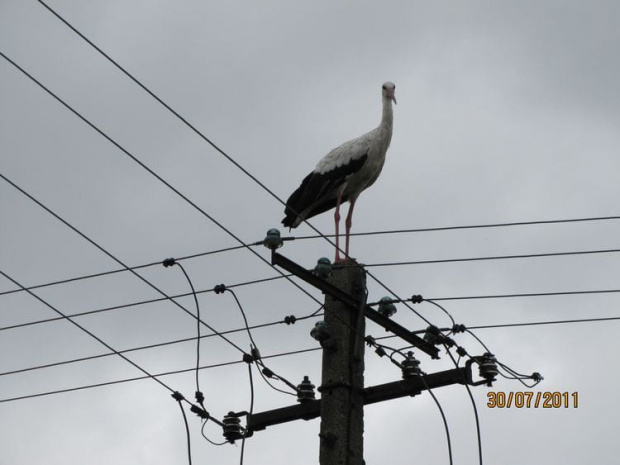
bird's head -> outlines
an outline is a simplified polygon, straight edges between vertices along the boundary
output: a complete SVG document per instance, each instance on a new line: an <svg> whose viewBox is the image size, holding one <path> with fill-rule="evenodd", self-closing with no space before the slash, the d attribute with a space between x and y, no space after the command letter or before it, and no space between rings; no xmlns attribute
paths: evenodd
<svg viewBox="0 0 620 465"><path fill-rule="evenodd" d="M382 85L382 92L383 98L392 101L396 104L397 103L395 97L395 84L391 82L387 82Z"/></svg>

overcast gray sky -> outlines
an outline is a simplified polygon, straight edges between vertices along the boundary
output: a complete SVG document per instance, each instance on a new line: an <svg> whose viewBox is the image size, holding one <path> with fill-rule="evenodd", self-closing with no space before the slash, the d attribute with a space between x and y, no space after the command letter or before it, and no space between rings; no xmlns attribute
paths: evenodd
<svg viewBox="0 0 620 465"><path fill-rule="evenodd" d="M612 1L325 2L73 1L49 1L51 6L281 198L286 198L329 149L374 127L380 120L380 86L385 80L396 82L394 134L382 176L357 204L353 232L617 216L620 193L620 63L618 59L620 5ZM18 287L2 277L0 285L0 460L1 464L165 464L186 462L186 439L180 411L167 390L151 379L12 401L7 399L141 376L141 372L116 356L11 374L6 372L106 353L106 348L64 320L9 329L5 327L55 317L54 312L25 292L5 293ZM235 246L239 243L29 80L6 60L0 58L0 172L130 267ZM172 115L35 0L0 1L0 50L246 243L262 240L268 228L277 227L283 215L281 204ZM486 407L488 391L517 392L527 388L501 377L492 388L474 387L486 464L615 464L618 454L617 358L619 321L479 329L476 334L503 362L522 373L541 372L545 378L534 392L578 392L579 408L493 409ZM619 289L620 262L616 252L572 256L378 267L368 269L400 297L422 294L425 298ZM620 220L353 237L351 254L364 264L619 249ZM0 269L26 287L120 268L118 264L0 178ZM448 463L445 433L437 407L427 394L366 407L365 459L368 464ZM476 326L620 316L618 293L502 299L461 299L442 302L458 323ZM195 336L195 321L171 302L163 301L75 318L117 351ZM161 295L127 272L32 291L64 313L73 314L157 298ZM247 440L245 464L318 463L318 420L272 427ZM319 305L283 279L236 288L251 325L280 321L287 315L305 316ZM278 276L278 272L244 249L183 261L197 290ZM236 364L200 371L207 407L215 417L249 408L250 392L246 365ZM435 390L448 418L455 464L477 463L476 431L471 401L462 385ZM276 325L253 332L263 356L318 347L308 334L316 319L289 326ZM195 343L187 342L127 354L152 374L195 366ZM203 319L220 331L242 327L242 317L232 295L199 294ZM320 351L271 359L269 367L297 384L305 375L320 384ZM213 446L200 437L200 419L189 416L194 463L238 464L240 447ZM288 241L281 252L308 268L334 250L325 240ZM181 269L151 266L138 272L170 296L190 291ZM238 361L241 354L219 338L203 339L201 361L204 366ZM368 350L366 385L399 380L398 369ZM294 398L274 392L255 374L255 412L292 404ZM166 384L192 398L194 372L161 377ZM439 327L450 325L447 316L425 302L415 308ZM402 305L394 319L414 331L426 324ZM429 373L451 368L448 356L434 362L420 352L421 368ZM325 234L333 233L333 215L323 214L311 222ZM469 335L455 337L472 355L484 349ZM369 278L369 300L376 301L388 292ZM250 342L244 332L229 337L247 351ZM220 430L210 423L204 430L211 439L220 440ZM177 301L193 313L196 309L191 295ZM304 237L315 233L304 224L292 233ZM386 333L370 323L366 332L378 338ZM319 301L321 293L302 284ZM255 248L267 260L267 249Z"/></svg>

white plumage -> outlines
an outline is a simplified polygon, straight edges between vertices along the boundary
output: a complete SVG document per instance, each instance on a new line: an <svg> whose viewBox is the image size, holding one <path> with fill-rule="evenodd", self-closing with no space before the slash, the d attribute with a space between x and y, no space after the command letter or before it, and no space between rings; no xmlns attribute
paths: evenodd
<svg viewBox="0 0 620 465"><path fill-rule="evenodd" d="M340 205L349 200L350 206L345 223L346 231L345 256L349 256L349 238L352 221L352 215L355 203L360 193L376 181L384 165L386 153L391 141L393 121L392 102L397 103L394 95L395 85L389 81L382 85L382 97L383 105L381 122L377 128L334 149L318 162L313 172L306 176L299 187L288 199L282 224L293 229L305 220L335 207L336 251L336 261L340 261L339 238Z"/></svg>

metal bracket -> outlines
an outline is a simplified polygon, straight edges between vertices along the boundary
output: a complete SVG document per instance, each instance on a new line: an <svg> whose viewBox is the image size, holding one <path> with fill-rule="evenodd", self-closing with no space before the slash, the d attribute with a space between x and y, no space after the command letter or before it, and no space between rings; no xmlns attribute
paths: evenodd
<svg viewBox="0 0 620 465"><path fill-rule="evenodd" d="M345 292L284 256L272 251L272 264L279 266L292 273L309 284L356 310L360 308L359 302L349 294ZM367 304L364 308L364 314L367 318L408 342L415 347L431 356L434 359L438 359L439 349L397 323L383 315L379 313Z"/></svg>

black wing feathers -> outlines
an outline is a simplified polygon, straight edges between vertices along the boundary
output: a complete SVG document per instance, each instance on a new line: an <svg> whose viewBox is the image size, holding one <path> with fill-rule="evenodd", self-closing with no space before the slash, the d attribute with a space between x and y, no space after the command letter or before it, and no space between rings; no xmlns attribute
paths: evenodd
<svg viewBox="0 0 620 465"><path fill-rule="evenodd" d="M282 220L282 224L287 227L292 227L300 213L308 210L307 214L303 216L305 220L335 207L337 202L337 190L347 179L350 176L359 170L364 164L368 156L366 153L362 157L352 160L347 164L340 166L321 174L313 172L306 176L299 187L289 198L286 203L285 213L286 217ZM342 201L348 200L347 198L343 198Z"/></svg>

